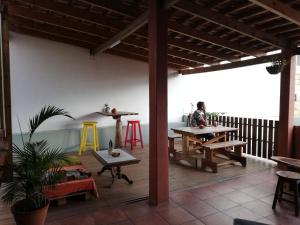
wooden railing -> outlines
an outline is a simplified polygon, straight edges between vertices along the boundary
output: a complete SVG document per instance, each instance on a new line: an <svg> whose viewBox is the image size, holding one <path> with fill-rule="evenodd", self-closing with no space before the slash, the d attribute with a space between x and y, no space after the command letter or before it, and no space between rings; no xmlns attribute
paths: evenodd
<svg viewBox="0 0 300 225"><path fill-rule="evenodd" d="M273 155L276 155L278 148L277 138L278 136L278 126L279 122L274 120L260 119L246 118L236 117L222 116L217 117L209 117L208 119L210 126L216 120L220 125L238 128L238 131L228 135L228 140L236 139L246 141L248 146L244 149L244 153L258 157L268 159Z"/></svg>

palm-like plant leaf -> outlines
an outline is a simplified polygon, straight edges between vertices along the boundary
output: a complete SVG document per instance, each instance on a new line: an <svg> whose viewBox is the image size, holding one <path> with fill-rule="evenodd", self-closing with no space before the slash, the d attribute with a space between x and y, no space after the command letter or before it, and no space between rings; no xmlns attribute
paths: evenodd
<svg viewBox="0 0 300 225"><path fill-rule="evenodd" d="M48 105L50 106L44 106L39 113L37 113L34 117L30 119L29 126L30 126L29 139L29 143L30 141L32 136L36 129L46 120L50 118L55 116L59 116L59 115L68 117L72 119L75 119L67 112L63 110L65 109L57 108L59 107Z"/></svg>

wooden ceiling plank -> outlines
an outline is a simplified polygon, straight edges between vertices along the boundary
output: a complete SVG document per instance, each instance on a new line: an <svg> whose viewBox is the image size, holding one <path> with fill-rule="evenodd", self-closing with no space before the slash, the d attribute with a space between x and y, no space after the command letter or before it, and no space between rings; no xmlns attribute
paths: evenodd
<svg viewBox="0 0 300 225"><path fill-rule="evenodd" d="M254 56L258 53L256 51L252 51L249 47L240 45L239 43L231 42L225 39L222 39L216 36L211 35L205 32L199 31L183 25L170 21L168 24L168 28L173 31L181 34L187 36L203 41L229 49L235 51L248 55Z"/></svg>
<svg viewBox="0 0 300 225"><path fill-rule="evenodd" d="M54 36L54 35L37 31L35 30L27 29L23 27L17 27L14 25L10 25L9 30L14 32L23 34L31 36L49 40L53 41L60 42L68 44L79 47L86 48L90 48L94 45L92 45L86 42L75 40L69 39L65 37Z"/></svg>
<svg viewBox="0 0 300 225"><path fill-rule="evenodd" d="M178 9L190 14L204 19L221 26L237 32L247 36L258 40L276 47L284 49L288 46L286 42L275 37L263 31L247 25L235 19L233 19L227 16L211 10L207 8L202 7L189 1L182 1L172 6Z"/></svg>
<svg viewBox="0 0 300 225"><path fill-rule="evenodd" d="M299 11L294 9L288 4L282 2L278 0L248 0L251 2L273 13L278 15L283 18L287 19L287 20L300 26L300 15Z"/></svg>
<svg viewBox="0 0 300 225"><path fill-rule="evenodd" d="M106 42L99 46L93 49L91 49L90 53L93 55L97 53L100 53L104 51L109 48L110 48L117 43L120 43L120 41L134 33L136 31L143 26L148 22L149 12L149 10L146 11L146 12L141 15L130 24L123 29L113 37ZM179 1L180 0L169 0L166 7L169 7Z"/></svg>
<svg viewBox="0 0 300 225"><path fill-rule="evenodd" d="M62 3L46 0L18 0L20 1L30 5L38 7L43 9L52 11L59 14L69 16L78 19L90 22L91 23L110 28L113 28L117 30L123 29L123 28L128 25L121 21L108 18L102 16L94 13L90 13L87 11L83 9L72 7L68 5Z"/></svg>
<svg viewBox="0 0 300 225"><path fill-rule="evenodd" d="M281 56L281 53L272 55L264 56L263 56L253 59L246 60L238 62L229 63L227 64L217 65L209 67L203 67L190 70L183 70L180 72L184 75L199 73L211 72L216 71L238 68L248 66L264 63L269 62L275 57L277 57Z"/></svg>
<svg viewBox="0 0 300 225"><path fill-rule="evenodd" d="M22 7L11 5L8 11L10 18L15 17L14 19L19 21L19 23L23 22L27 20L31 20L49 24L56 27L61 27L69 30L73 30L81 33L97 37L102 41L105 39L110 38L115 34L106 30L104 34L104 32L91 26L84 24L80 23L76 23L67 19L62 19L49 14L38 12L35 10L29 9L23 9ZM209 64L212 60L208 60L203 57L188 54L184 54L177 50L172 50L168 54L176 57L180 57L186 59L199 62L200 63ZM133 37L127 37L123 42L131 45L148 49L147 41L138 40ZM180 42L175 42L180 48ZM193 44L192 46L191 44L190 49L194 50ZM98 42L95 38L94 43ZM214 52L216 51L210 51L215 55ZM199 50L202 51L201 46ZM17 15L20 19L16 18ZM29 24L27 21L27 27ZM173 44L175 43L171 41Z"/></svg>

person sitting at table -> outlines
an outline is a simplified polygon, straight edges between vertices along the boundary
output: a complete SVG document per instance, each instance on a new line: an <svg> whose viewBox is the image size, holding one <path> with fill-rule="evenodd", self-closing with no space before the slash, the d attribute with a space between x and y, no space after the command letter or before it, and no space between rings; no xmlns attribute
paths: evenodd
<svg viewBox="0 0 300 225"><path fill-rule="evenodd" d="M207 124L206 110L205 103L201 101L197 103L197 109L192 115L191 122L191 126L194 127L204 128ZM207 139L211 139L215 137L215 135L211 133L206 134L200 135L202 137Z"/></svg>

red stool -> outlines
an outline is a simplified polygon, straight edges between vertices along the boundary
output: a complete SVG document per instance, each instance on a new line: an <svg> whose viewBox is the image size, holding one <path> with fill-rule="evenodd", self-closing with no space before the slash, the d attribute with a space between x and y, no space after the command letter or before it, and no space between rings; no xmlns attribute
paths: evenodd
<svg viewBox="0 0 300 225"><path fill-rule="evenodd" d="M141 144L142 149L143 147L143 142L141 129L140 122L139 120L128 120L128 122L126 131L125 144L125 148L128 142L129 143L131 144L131 150L133 150L133 146L136 146L136 142L140 142ZM138 126L139 132L139 139L137 139L136 132L136 125ZM129 140L128 138L129 128L131 124L131 136Z"/></svg>

